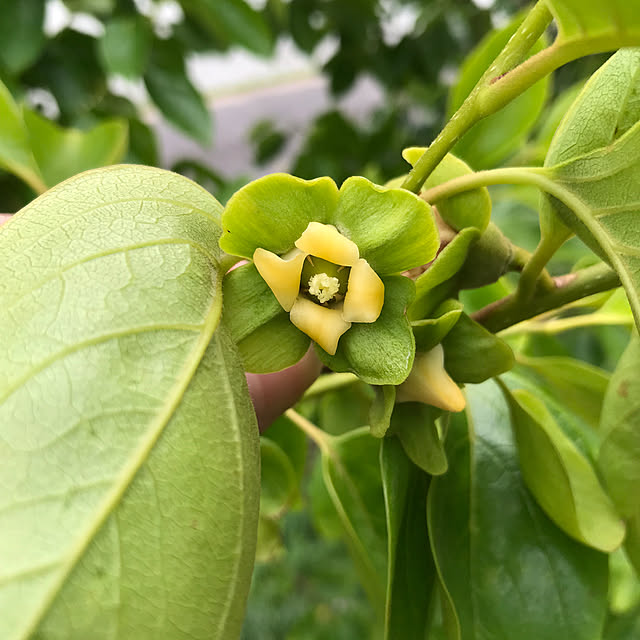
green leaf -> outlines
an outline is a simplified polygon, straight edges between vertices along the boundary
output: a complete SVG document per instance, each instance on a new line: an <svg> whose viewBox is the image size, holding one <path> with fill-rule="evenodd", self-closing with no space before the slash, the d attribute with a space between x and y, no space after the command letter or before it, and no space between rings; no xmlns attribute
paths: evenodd
<svg viewBox="0 0 640 640"><path fill-rule="evenodd" d="M617 52L591 77L569 109L558 127L550 145L545 161L545 167L554 167L588 154L599 149L605 150L631 128L640 118L640 49L625 49ZM562 203L544 194L541 198L540 222L542 238L559 246L572 232L582 235L577 231L581 224ZM597 6L597 12L608 11L604 4ZM603 185L601 193L607 195L608 188ZM586 20L587 13L580 12L581 19ZM563 6L560 1L557 6Z"/></svg>
<svg viewBox="0 0 640 640"><path fill-rule="evenodd" d="M335 215L335 224L338 230L358 245L361 257L367 260L376 273L380 275L395 274L430 262L435 256L439 246L439 236L430 207L426 202L414 194L403 189L390 189L376 185L364 178L356 176L348 179L342 185Z"/></svg>
<svg viewBox="0 0 640 640"><path fill-rule="evenodd" d="M489 381L481 385L467 387L467 415L453 414L446 441L449 472L432 480L427 509L432 548L439 575L448 596L444 602L453 609L459 625L461 640L516 638L520 640L554 640L561 638L591 640L600 636L605 618L607 598L607 557L574 541L551 523L529 494L522 481L512 434L508 406L497 385Z"/></svg>
<svg viewBox="0 0 640 640"><path fill-rule="evenodd" d="M291 505L297 497L297 484L296 473L291 462L285 452L274 441L262 435L260 441L260 470L261 474L260 513L261 517L273 519L279 518Z"/></svg>
<svg viewBox="0 0 640 640"><path fill-rule="evenodd" d="M121 160L127 150L128 130L126 121L112 119L106 120L87 131L63 128L32 111L23 109L24 123L28 133L31 149L47 186L51 187L74 175L83 171L117 163Z"/></svg>
<svg viewBox="0 0 640 640"><path fill-rule="evenodd" d="M489 223L491 214L491 201L488 189L482 187L446 199L438 203L438 212L444 221L457 231L470 227L476 228L482 233ZM426 180L422 190L425 191L458 177L473 173L472 169L462 160L451 154L447 154ZM402 155L413 167L427 148L413 147L404 150Z"/></svg>
<svg viewBox="0 0 640 640"><path fill-rule="evenodd" d="M372 398L371 387L356 379L355 383L345 387L336 388L325 393L318 399L316 407L316 422L321 429L333 435L340 435L359 427L368 424L372 408Z"/></svg>
<svg viewBox="0 0 640 640"><path fill-rule="evenodd" d="M40 0L21 0L17 2L2 2L2 20L0 20L0 66L4 66L9 73L17 75L31 65L38 57L45 43L44 24L45 3Z"/></svg>
<svg viewBox="0 0 640 640"><path fill-rule="evenodd" d="M640 636L640 606L633 611L621 616L612 617L608 622L603 636L603 640L634 640Z"/></svg>
<svg viewBox="0 0 640 640"><path fill-rule="evenodd" d="M317 523L319 514L322 519L321 530L332 532L340 531L348 546L365 591L377 610L384 610L387 568L386 563L386 532L382 484L379 465L380 440L371 436L367 426L339 436L328 436L325 447L321 448L321 456L310 489L310 496Z"/></svg>
<svg viewBox="0 0 640 640"><path fill-rule="evenodd" d="M640 235L637 224L637 217L640 210L640 122L610 145L560 165L540 170L545 178L549 177L554 183L546 188L556 191L554 195L565 202L555 209L564 222L593 250L608 261L618 274L627 294L637 325L640 326Z"/></svg>
<svg viewBox="0 0 640 640"><path fill-rule="evenodd" d="M46 188L30 147L28 136L20 111L5 85L0 80L0 167L7 170L20 178L37 192L44 192Z"/></svg>
<svg viewBox="0 0 640 640"><path fill-rule="evenodd" d="M280 255L294 248L294 244L312 220L325 224L332 222L338 198L338 190L332 179L324 177L308 181L286 174L272 174L251 182L235 193L228 202L223 215L223 235L219 244L226 253L252 259L255 249L261 247Z"/></svg>
<svg viewBox="0 0 640 640"><path fill-rule="evenodd" d="M568 534L581 542L601 551L611 552L620 546L625 534L625 528L610 499L602 488L592 465L560 428L542 401L528 391L518 389L512 393L505 390L510 406L523 478L539 504L552 520Z"/></svg>
<svg viewBox="0 0 640 640"><path fill-rule="evenodd" d="M222 43L234 45L238 44L252 51L261 56L268 56L272 53L274 45L274 36L263 16L248 6L244 0L182 0L181 5L187 14L216 39Z"/></svg>
<svg viewBox="0 0 640 640"><path fill-rule="evenodd" d="M457 383L478 383L510 370L515 362L513 352L510 346L503 340L487 330L463 312L457 322L444 338L442 342L445 355L445 368L449 374Z"/></svg>
<svg viewBox="0 0 640 640"><path fill-rule="evenodd" d="M469 164L476 170L491 168L499 164L509 155L520 148L542 112L549 92L550 80L546 76L514 99L499 111L478 122L454 147L454 152ZM448 110L449 117L457 110L498 55L523 21L525 15L520 15L504 29L488 34L467 58L460 71L459 80L450 95ZM534 44L530 51L529 56L543 50L546 43L544 36Z"/></svg>
<svg viewBox="0 0 640 640"><path fill-rule="evenodd" d="M371 405L369 416L369 423L371 434L375 437L381 438L384 437L390 425L391 416L395 406L396 388L394 385L373 386L375 394L374 399Z"/></svg>
<svg viewBox="0 0 640 640"><path fill-rule="evenodd" d="M414 287L412 280L402 276L389 276L382 279L385 285L385 302L379 318L373 323L354 323L351 327L341 338L335 355L331 356L316 345L316 351L323 362L334 371L354 373L365 382L376 385L397 385L404 381L411 371L415 353L415 343L411 327L404 312L413 295Z"/></svg>
<svg viewBox="0 0 640 640"><path fill-rule="evenodd" d="M282 308L266 283L259 274L252 263L234 269L225 276L223 288L225 324L229 327L232 338L237 344L246 370L255 373L267 373L280 370L292 365L300 360L309 347L310 339L290 322L289 315Z"/></svg>
<svg viewBox="0 0 640 640"><path fill-rule="evenodd" d="M609 556L609 606L612 613L618 615L626 613L640 605L640 580L635 570L630 562L624 549L620 548Z"/></svg>
<svg viewBox="0 0 640 640"><path fill-rule="evenodd" d="M239 634L250 580L255 544L259 494L257 425L234 346L220 323L221 279L217 266L220 204L203 189L178 175L152 168L116 167L84 173L45 193L0 229L0 317L5 330L0 335L0 483L3 488L0 512L0 636L8 640L30 637L106 640L115 637L162 637L170 630L172 638L233 638Z"/></svg>
<svg viewBox="0 0 640 640"><path fill-rule="evenodd" d="M608 373L598 367L568 357L554 356L531 358L519 355L518 364L531 372L538 383L543 384L546 392L552 395L554 399L564 405L595 429L599 426L601 409L610 377Z"/></svg>
<svg viewBox="0 0 640 640"><path fill-rule="evenodd" d="M598 461L598 467L613 500L622 515L628 517L640 515L640 506L637 499L640 494L640 377L638 367L640 355L640 340L635 336L621 358L613 375L604 400L601 417L601 430L603 438Z"/></svg>
<svg viewBox="0 0 640 640"><path fill-rule="evenodd" d="M385 438L381 444L380 463L386 511L388 555L387 591L385 613L385 640L405 640L411 638L424 638L429 620L429 607L433 590L436 583L436 575L432 557L427 543L428 537L425 509L429 477L410 462L396 438Z"/></svg>
<svg viewBox="0 0 640 640"><path fill-rule="evenodd" d="M202 145L210 144L212 136L211 116L202 97L194 87L187 76L182 49L173 41L155 40L151 57L144 78L145 85L153 101L167 119L173 124Z"/></svg>
<svg viewBox="0 0 640 640"><path fill-rule="evenodd" d="M443 303L433 313L433 317L422 320L415 321L411 323L416 342L416 350L425 352L429 351L438 344L440 344L444 338L451 330L457 322L462 312L462 304L457 301L452 299Z"/></svg>
<svg viewBox="0 0 640 640"><path fill-rule="evenodd" d="M137 78L143 75L147 67L151 51L152 39L152 33L148 21L141 16L113 18L106 23L104 34L98 42L98 50L102 60L104 68L107 73L119 74L131 78Z"/></svg>
<svg viewBox="0 0 640 640"><path fill-rule="evenodd" d="M416 280L416 297L409 309L409 317L413 320L420 320L429 314L454 289L454 283L449 281L455 276L464 263L470 247L479 237L479 231L473 227L461 231L448 243L426 270Z"/></svg>
<svg viewBox="0 0 640 640"><path fill-rule="evenodd" d="M637 0L612 0L608 3L597 0L546 0L546 4L553 15L558 27L558 35L554 43L554 47L574 48L591 53L590 43L607 43L606 48L602 48L602 44L596 49L602 51L637 44L640 39L640 20L639 15L640 5Z"/></svg>
<svg viewBox="0 0 640 640"><path fill-rule="evenodd" d="M433 406L414 402L396 404L391 420L391 432L398 437L406 454L415 465L430 475L441 475L447 471L448 465L443 443L440 436L436 420L443 412Z"/></svg>

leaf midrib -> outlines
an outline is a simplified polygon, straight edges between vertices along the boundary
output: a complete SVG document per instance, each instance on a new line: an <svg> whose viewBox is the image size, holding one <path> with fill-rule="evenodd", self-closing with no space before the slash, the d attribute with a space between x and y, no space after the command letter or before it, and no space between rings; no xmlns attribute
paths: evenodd
<svg viewBox="0 0 640 640"><path fill-rule="evenodd" d="M63 586L66 580L88 546L117 505L139 470L148 457L159 438L175 413L204 355L219 322L222 307L221 278L219 278L207 313L202 332L190 355L186 360L182 370L176 377L178 381L158 415L157 419L150 424L145 437L140 439L140 443L120 472L119 476L113 484L113 488L96 510L94 520L79 538L63 565L59 578L53 585L39 607L33 613L16 636L16 640L27 640L36 629Z"/></svg>

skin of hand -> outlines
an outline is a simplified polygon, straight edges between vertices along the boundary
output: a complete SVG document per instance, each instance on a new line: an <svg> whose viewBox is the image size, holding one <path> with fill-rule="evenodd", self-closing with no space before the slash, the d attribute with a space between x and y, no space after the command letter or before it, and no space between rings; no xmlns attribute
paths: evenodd
<svg viewBox="0 0 640 640"><path fill-rule="evenodd" d="M298 401L304 392L318 376L321 370L322 366L311 348L304 357L296 364L284 370L269 374L246 374L250 394L256 413L261 433L279 416ZM12 216L9 214L0 214L0 226Z"/></svg>

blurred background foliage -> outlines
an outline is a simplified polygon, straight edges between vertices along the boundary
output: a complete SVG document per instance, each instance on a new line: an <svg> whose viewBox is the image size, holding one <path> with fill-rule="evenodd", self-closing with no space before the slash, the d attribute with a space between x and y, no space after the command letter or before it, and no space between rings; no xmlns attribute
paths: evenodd
<svg viewBox="0 0 640 640"><path fill-rule="evenodd" d="M327 174L339 182L356 173L382 183L408 171L400 153L404 147L429 144L515 28L525 4L520 0L191 0L0 0L0 212L15 212L43 190L80 171L117 162L161 164L157 130L168 123L216 155L216 124L212 119L213 100L198 91L188 70L191 57L204 52L231 52L243 49L268 61L281 41L288 40L309 57L329 40L331 52L319 69L335 99L311 122L295 152L289 156L287 170L306 179ZM263 438L263 493L258 558L243 640L374 638L381 627L346 547L339 541L341 528L322 480L320 455L284 417ZM476 170L504 164L541 164L557 125L583 81L607 56L593 56L561 69L552 80L540 82L502 112L482 122L454 150ZM355 451L338 438L367 423L371 399L369 386L353 385L306 401L299 410L338 440L345 474L336 480L338 493L348 487L349 474L371 469L371 476L356 483L364 492L358 497L373 545L384 543L381 484L376 450L360 447ZM223 175L199 157L185 157L167 167L194 178L222 201L286 148L293 131L284 114L279 120L259 119L244 134L254 152L253 165L235 176ZM614 326L549 335L514 336L520 352L530 355L571 355L611 370L628 340L628 328ZM526 187L493 188L493 219L515 243L532 250L538 241L537 194ZM373 79L383 97L366 118L357 119L340 108L339 97L348 93L362 76ZM513 284L507 278L493 286L462 293L467 310L477 309L510 291ZM591 254L575 239L564 246L551 265L557 271L568 271Z"/></svg>

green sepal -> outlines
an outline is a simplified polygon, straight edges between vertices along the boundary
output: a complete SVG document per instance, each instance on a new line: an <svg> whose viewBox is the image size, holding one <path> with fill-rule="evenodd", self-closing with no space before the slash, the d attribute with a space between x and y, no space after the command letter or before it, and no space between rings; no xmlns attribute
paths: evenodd
<svg viewBox="0 0 640 640"><path fill-rule="evenodd" d="M435 256L439 246L439 236L430 206L416 195L404 189L390 189L376 185L362 177L350 177L342 185L335 217L335 224L339 231L356 243L360 251L360 257L366 259L378 275L396 274L430 262Z"/></svg>
<svg viewBox="0 0 640 640"><path fill-rule="evenodd" d="M416 321L411 323L412 328L416 342L416 350L425 352L430 350L437 345L441 343L444 338L451 330L457 322L462 312L463 306L459 301L452 299L441 304L434 312L434 317Z"/></svg>
<svg viewBox="0 0 640 640"><path fill-rule="evenodd" d="M394 408L396 395L396 387L393 385L384 385L380 386L372 386L375 395L369 409L369 424L372 436L380 438L384 437L389 428L391 416Z"/></svg>
<svg viewBox="0 0 640 640"><path fill-rule="evenodd" d="M460 194L439 202L437 206L438 212L444 221L456 230L472 227L477 228L480 232L484 231L489 223L491 215L491 199L487 188L483 187ZM473 173L472 169L463 161L451 154L447 154L430 175L423 186L423 191L427 190L461 176ZM427 149L420 147L412 147L404 150L402 154L404 159L413 166Z"/></svg>
<svg viewBox="0 0 640 640"><path fill-rule="evenodd" d="M375 385L397 385L404 381L411 371L415 354L415 343L410 324L405 314L405 309L413 297L415 291L414 282L404 276L389 276L382 279L385 286L385 302L379 318L373 323L354 323L351 327L340 339L336 353L333 357L316 345L316 351L325 365L338 372L353 372L365 382Z"/></svg>
<svg viewBox="0 0 640 640"><path fill-rule="evenodd" d="M223 234L220 241L221 248L227 253L251 259L255 250L260 247L280 255L292 249L296 240L300 237L311 221L322 223L332 223L338 199L338 189L332 179L324 177L308 181L286 174L272 174L249 183L231 197L222 216Z"/></svg>
<svg viewBox="0 0 640 640"><path fill-rule="evenodd" d="M490 223L478 240L470 246L464 264L458 273L457 279L459 286L465 289L472 289L481 287L495 282L508 271L512 261L513 253L513 246L502 232L494 223Z"/></svg>
<svg viewBox="0 0 640 640"><path fill-rule="evenodd" d="M521 467L524 480L541 507L554 522L569 535L581 542L601 551L610 552L618 548L625 536L625 525L616 512L613 504L601 486L595 471L590 462L564 433L542 401L526 390L509 391L503 388L510 407Z"/></svg>
<svg viewBox="0 0 640 640"><path fill-rule="evenodd" d="M479 383L510 370L516 362L511 347L504 341L473 320L463 312L455 325L442 341L445 355L445 368L451 377L458 383Z"/></svg>
<svg viewBox="0 0 640 640"><path fill-rule="evenodd" d="M456 234L438 255L428 269L416 279L416 297L408 311L409 319L416 320L424 318L447 296L447 292L452 292L456 286L454 281L449 282L458 272L462 267L465 261L471 245L481 236L476 228L467 228ZM446 286L440 286L447 282Z"/></svg>
<svg viewBox="0 0 640 640"><path fill-rule="evenodd" d="M436 420L443 412L438 408L421 403L413 402L397 404L391 418L391 433L399 438L405 452L412 462L431 475L440 475L446 472L448 468L448 464L443 442L440 437Z"/></svg>
<svg viewBox="0 0 640 640"><path fill-rule="evenodd" d="M250 263L235 269L227 274L223 283L223 315L232 337L238 346L246 372L265 373L278 371L294 364L301 359L308 348L310 339L290 322L289 315L284 311L267 285L257 271L254 265Z"/></svg>

